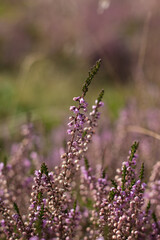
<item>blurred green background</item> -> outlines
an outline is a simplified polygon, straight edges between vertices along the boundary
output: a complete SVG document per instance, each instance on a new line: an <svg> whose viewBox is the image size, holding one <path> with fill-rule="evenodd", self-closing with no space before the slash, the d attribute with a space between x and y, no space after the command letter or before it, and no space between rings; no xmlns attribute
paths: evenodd
<svg viewBox="0 0 160 240"><path fill-rule="evenodd" d="M38 123L42 123L48 131L64 120L69 108L72 103L72 97L80 94L82 85L87 76L88 69L100 58L102 59L102 67L91 87L88 96L88 100L91 104L98 94L102 87L106 90L104 99L110 116L113 120L117 118L120 109L127 103L128 99L132 97L147 96L145 101L152 102L149 96L148 86L150 90L159 89L159 63L160 55L159 44L160 30L159 26L160 18L160 2L152 0L137 0L133 1L123 0L67 0L39 0L35 1L31 0L0 0L0 118L0 126L1 136L7 136L18 131L20 125L26 120L26 116L30 114L33 120Z"/></svg>

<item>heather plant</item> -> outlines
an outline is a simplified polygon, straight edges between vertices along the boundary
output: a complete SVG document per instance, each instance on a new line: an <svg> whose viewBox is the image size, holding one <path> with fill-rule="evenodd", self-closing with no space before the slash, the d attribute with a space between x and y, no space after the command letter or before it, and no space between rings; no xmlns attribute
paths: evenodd
<svg viewBox="0 0 160 240"><path fill-rule="evenodd" d="M151 170L153 166L159 158L160 151L159 146L159 141L160 137L159 135L160 127L159 129L160 112L158 108L147 108L142 109L142 106L138 106L138 102L130 101L125 108L120 111L119 116L114 122L107 118L107 120L102 118L96 135L94 135L89 150L87 154L88 159L92 159L91 165L92 163L93 165L94 159L105 168L107 167L109 176L113 177L116 168L119 168L130 146L130 143L134 141L135 139L140 142L138 150L138 154L140 158L141 162L145 162L145 179L149 179ZM140 161L137 162L137 167L140 168ZM119 161L116 160L119 159Z"/></svg>
<svg viewBox="0 0 160 240"><path fill-rule="evenodd" d="M148 190L146 192L146 198L149 199L155 212L158 217L160 217L160 161L159 161L154 165L149 181L148 186Z"/></svg>
<svg viewBox="0 0 160 240"><path fill-rule="evenodd" d="M32 187L33 181L31 175L35 169L40 167L40 163L38 153L37 155L37 150L36 137L33 132L33 127L31 123L23 125L21 131L22 137L23 137L22 141L18 144L14 143L12 147L11 153L10 157L5 156L3 161L1 164L1 189L0 196L3 201L7 203L15 202L16 201L20 207L22 213L26 212L26 208L29 202L29 195Z"/></svg>
<svg viewBox="0 0 160 240"><path fill-rule="evenodd" d="M151 177L148 190L145 182L144 184L144 164L142 164L138 174L136 169L137 157L136 153L138 146L137 141L133 144L127 160L122 163L122 167L118 169L115 177L111 179L107 176L107 172L103 164L91 165L92 159L87 157L88 146L92 139L100 115L99 108L104 105L102 101L104 90L101 91L89 114L87 110L88 105L85 99L86 94L91 83L100 66L100 59L89 73L89 75L82 88L82 95L73 98L75 104L69 108L72 114L69 118L67 133L69 137L67 141L66 151L61 156L61 163L52 170L48 170L46 163L42 163L39 168L40 157L34 148L34 135L30 124L23 127L24 138L17 148L12 154L10 162L5 161L0 163L0 216L0 239L17 240L17 239L32 240L78 240L82 239L86 240L93 239L99 240L110 239L126 239L130 240L139 239L160 239L160 224L158 210L155 205L159 203L158 196L159 186L156 181L158 174L154 173ZM156 189L157 194L151 196L146 192L151 188Z"/></svg>
<svg viewBox="0 0 160 240"><path fill-rule="evenodd" d="M86 154L87 158L93 160L89 163L92 165L99 164L108 169L107 175L112 178L117 168L119 168L126 155L126 153L130 147L130 143L134 141L135 139L140 142L138 150L138 154L140 158L141 162L145 162L145 179L149 179L151 170L153 166L159 158L160 151L159 144L160 135L156 133L160 132L159 124L160 116L160 112L158 108L150 108L152 107L142 109L142 106L138 106L138 104L134 101L129 101L125 108L120 111L119 116L114 122L110 120L109 114L104 113L107 118L102 116L97 130L97 134L93 135L91 144ZM60 127L53 131L54 137L51 138L52 144L53 145L51 153L49 155L53 157L55 163L60 162L59 153L64 152L66 148L65 131L64 127L60 126ZM137 167L140 168L140 161L137 162ZM49 165L54 164L50 162L49 158L47 158Z"/></svg>

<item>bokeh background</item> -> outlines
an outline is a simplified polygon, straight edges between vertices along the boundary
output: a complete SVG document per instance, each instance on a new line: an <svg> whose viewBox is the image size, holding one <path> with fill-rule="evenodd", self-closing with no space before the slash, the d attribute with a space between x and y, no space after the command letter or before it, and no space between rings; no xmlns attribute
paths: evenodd
<svg viewBox="0 0 160 240"><path fill-rule="evenodd" d="M88 102L93 102L101 88L105 88L105 94L104 98L105 106L105 111L111 122L116 121L119 117L121 110L133 101L138 108L138 115L141 114L141 122L136 122L138 126L142 126L144 122L142 119L145 118L142 112L150 108L159 109L159 100L160 50L159 46L160 34L160 2L156 0L69 0L0 0L0 133L0 145L2 149L4 143L19 131L19 127L30 117L34 123L46 133L50 132L54 127L65 121L69 106L72 104L72 97L80 94L82 85L87 76L87 73L91 66L100 58L102 59L102 66L98 75L91 86L88 96ZM136 106L131 115L133 125L136 120L137 108Z"/></svg>

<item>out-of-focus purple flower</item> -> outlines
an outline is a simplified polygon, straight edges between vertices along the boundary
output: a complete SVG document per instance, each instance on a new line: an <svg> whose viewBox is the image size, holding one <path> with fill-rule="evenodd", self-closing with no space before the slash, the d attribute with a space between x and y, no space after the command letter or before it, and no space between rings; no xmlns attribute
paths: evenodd
<svg viewBox="0 0 160 240"><path fill-rule="evenodd" d="M0 165L0 170L1 172L4 167L4 163L1 162Z"/></svg>

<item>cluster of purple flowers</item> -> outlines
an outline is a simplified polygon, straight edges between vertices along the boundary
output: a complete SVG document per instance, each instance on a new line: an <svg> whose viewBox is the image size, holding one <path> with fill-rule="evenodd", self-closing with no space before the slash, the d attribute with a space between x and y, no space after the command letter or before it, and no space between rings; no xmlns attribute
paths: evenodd
<svg viewBox="0 0 160 240"><path fill-rule="evenodd" d="M61 155L61 163L55 167L53 171L49 171L47 166L44 162L39 169L38 159L40 158L34 149L34 139L31 124L24 126L23 130L24 138L17 148L10 161L0 163L0 239L17 240L79 240L83 239L86 240L93 239L97 240L114 239L120 240L149 239L156 240L160 239L159 200L160 191L159 184L159 174L157 171L159 164L154 168L149 183L148 188L143 181L144 175L144 164L142 164L139 175L137 174L136 167L136 151L138 147L137 141L133 144L127 161L123 162L121 168L117 169L117 174L114 179L109 180L103 165L91 166L86 154L90 142L95 131L100 114L99 109L103 104L102 99L104 92L103 89L92 108L92 111L88 114L85 98L89 86L100 65L100 61L98 61L91 71L83 87L81 96L72 99L78 104L69 108L73 113L69 120L67 132L69 136L66 152Z"/></svg>

